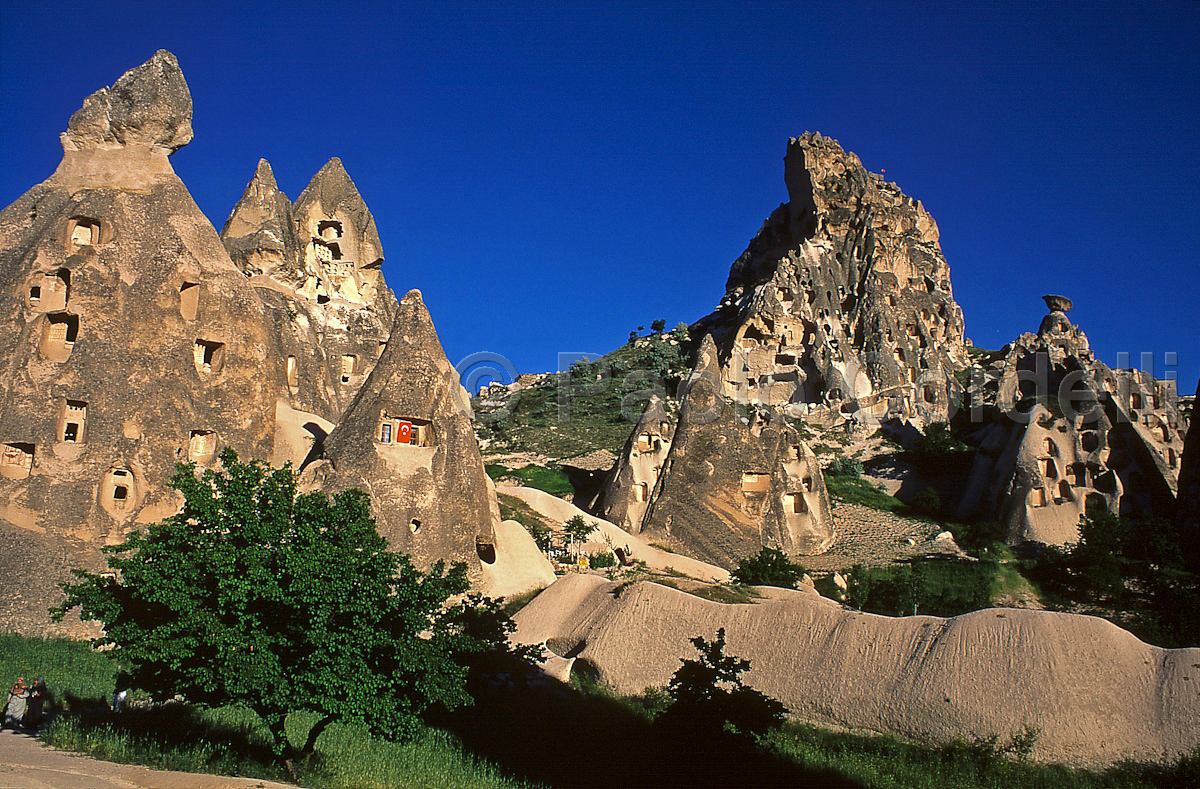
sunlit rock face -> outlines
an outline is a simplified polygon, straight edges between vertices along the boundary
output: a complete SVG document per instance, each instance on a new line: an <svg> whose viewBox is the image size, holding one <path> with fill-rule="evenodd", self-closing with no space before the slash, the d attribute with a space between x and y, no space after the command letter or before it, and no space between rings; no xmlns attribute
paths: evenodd
<svg viewBox="0 0 1200 789"><path fill-rule="evenodd" d="M43 550L93 567L100 561L98 547L122 540L129 531L173 513L180 502L166 484L178 460L211 465L222 447L232 447L245 457L270 457L277 400L287 392L282 363L271 357L268 312L170 165L168 155L191 139L191 100L174 56L161 52L87 99L63 135L64 159L54 174L0 213L0 345L8 362L0 420L0 518L5 529L37 541ZM41 624L57 578L39 575L19 599L27 613L41 607Z"/></svg>
<svg viewBox="0 0 1200 789"><path fill-rule="evenodd" d="M1007 528L1009 542L1077 543L1079 517L1094 507L1129 516L1167 517L1174 512L1186 427L1173 381L1159 381L1139 370L1113 370L1094 358L1085 333L1065 316L1072 302L1055 294L1044 297L1049 309L1036 334L1024 333L971 384L971 421L982 423L981 443L956 516L961 519L979 518L1000 520Z"/></svg>
<svg viewBox="0 0 1200 789"><path fill-rule="evenodd" d="M743 559L758 553L763 546L776 547L793 556L819 554L833 545L834 533L829 497L815 455L781 414L770 409L744 409L724 394L717 351L711 337L706 337L700 348L697 364L685 385L679 418L639 528L652 540L685 555L731 569ZM627 503L624 516L636 515L637 508ZM638 450L639 434L625 455ZM637 460L623 457L618 464L635 465Z"/></svg>
<svg viewBox="0 0 1200 789"><path fill-rule="evenodd" d="M396 309L396 299L382 277L382 248L372 215L339 160L334 157L313 178L294 205L278 187L269 164L263 159L222 230L222 240L231 256L271 310L277 354L286 361L287 407L335 423L373 368L387 340ZM305 447L321 441L321 429L315 427L304 433L293 454L304 455Z"/></svg>
<svg viewBox="0 0 1200 789"><path fill-rule="evenodd" d="M774 211L731 270L719 309L693 326L693 336L712 333L719 351L723 392L737 401L783 407L790 413L881 419L893 416L931 421L947 420L954 371L967 366L962 314L952 295L949 270L939 246L937 225L920 203L862 166L858 158L830 138L808 133L789 142L784 166L790 201Z"/></svg>

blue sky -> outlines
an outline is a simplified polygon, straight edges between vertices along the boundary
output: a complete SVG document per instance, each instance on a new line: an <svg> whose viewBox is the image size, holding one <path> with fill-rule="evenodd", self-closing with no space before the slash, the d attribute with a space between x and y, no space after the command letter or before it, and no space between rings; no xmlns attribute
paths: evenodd
<svg viewBox="0 0 1200 789"><path fill-rule="evenodd" d="M1155 354L1155 374L1177 371L1181 391L1191 393L1200 374L1198 254L1200 249L1200 2L1089 3L370 3L201 4L179 11L164 3L65 4L0 0L0 202L6 205L51 173L62 155L57 136L83 98L164 47L177 54L195 100L195 141L171 158L177 172L219 230L262 156L271 161L282 189L294 199L326 158L340 156L376 217L385 250L385 277L394 290L422 289L452 363L478 350L502 353L522 372L554 369L558 352L610 351L638 325L696 320L718 303L730 265L786 194L781 163L788 137L813 129L833 137L926 206L937 221L970 339L992 349L1039 325L1045 292L1067 294L1100 359L1116 366L1119 352ZM1178 365L1164 366L1166 352L1178 353Z"/></svg>

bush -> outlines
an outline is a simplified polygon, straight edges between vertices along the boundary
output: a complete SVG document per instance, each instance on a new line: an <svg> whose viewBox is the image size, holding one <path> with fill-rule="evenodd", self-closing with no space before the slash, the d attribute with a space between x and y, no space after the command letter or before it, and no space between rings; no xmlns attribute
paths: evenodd
<svg viewBox="0 0 1200 789"><path fill-rule="evenodd" d="M923 436L915 442L915 448L918 453L931 457L944 457L959 452L968 451L971 447L954 437L948 424L943 422L935 422L928 425Z"/></svg>
<svg viewBox="0 0 1200 789"><path fill-rule="evenodd" d="M599 551L588 556L589 566L594 569L600 569L613 567L617 565L617 561L613 553L608 551Z"/></svg>
<svg viewBox="0 0 1200 789"><path fill-rule="evenodd" d="M805 573L804 566L791 562L787 555L779 549L764 546L756 556L743 559L731 575L735 582L748 585L763 585L794 589Z"/></svg>
<svg viewBox="0 0 1200 789"><path fill-rule="evenodd" d="M921 514L933 517L938 517L942 512L943 506L939 495L935 489L928 487L923 489L914 496L911 505L914 510Z"/></svg>
<svg viewBox="0 0 1200 789"><path fill-rule="evenodd" d="M835 459L825 470L830 475L841 477L860 477L864 471L864 467L862 461L856 458L839 455Z"/></svg>

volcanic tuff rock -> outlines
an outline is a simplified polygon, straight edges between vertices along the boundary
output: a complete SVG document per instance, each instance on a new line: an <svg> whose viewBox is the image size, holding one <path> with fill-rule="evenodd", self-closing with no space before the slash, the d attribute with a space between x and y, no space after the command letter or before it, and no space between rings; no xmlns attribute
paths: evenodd
<svg viewBox="0 0 1200 789"><path fill-rule="evenodd" d="M471 423L470 401L453 366L447 359L419 291L412 290L401 299L387 347L325 445L326 460L309 466L305 472L305 483L332 491L354 487L368 491L375 503L379 529L395 549L411 554L417 566L427 566L440 559L468 562L473 580L484 581L489 573L504 575L506 568L492 568L500 555L519 565L512 544L498 550L496 528L500 520L494 489L486 474ZM530 537L524 551L541 554ZM525 588L541 585L536 577Z"/></svg>
<svg viewBox="0 0 1200 789"><path fill-rule="evenodd" d="M815 456L782 415L770 409L744 409L724 395L717 349L711 337L704 337L695 368L686 383L678 422L640 527L647 537L689 556L727 568L736 567L741 559L758 553L763 545L775 547L793 555L816 554L828 549L834 540L833 523L827 491Z"/></svg>
<svg viewBox="0 0 1200 789"><path fill-rule="evenodd" d="M866 171L857 157L829 138L807 133L789 142L784 169L790 201L776 209L732 268L718 309L692 327L693 336L712 333L720 353L723 392L738 401L785 407L792 414L815 413L831 418L877 419L892 416L946 422L954 371L967 366L962 313L952 296L949 269L939 247L937 226L921 204L878 176Z"/></svg>
<svg viewBox="0 0 1200 789"><path fill-rule="evenodd" d="M1193 414L1186 437L1178 478L1176 518L1180 527L1181 542L1186 553L1186 558L1194 572L1200 572L1200 430L1197 426L1197 420ZM1196 391L1200 391L1199 383Z"/></svg>
<svg viewBox="0 0 1200 789"><path fill-rule="evenodd" d="M1024 333L986 370L976 372L971 385L971 421L984 423L971 477L955 515L958 519L995 518L1007 526L1009 542L1032 541L1057 545L1077 541L1079 515L1097 505L1118 514L1161 517L1173 512L1185 427L1173 381L1159 381L1138 370L1112 370L1094 358L1084 333L1065 316L1072 302L1062 296L1045 296L1050 312L1043 318L1037 334Z"/></svg>
<svg viewBox="0 0 1200 789"><path fill-rule="evenodd" d="M669 452L675 428L666 410L663 400L653 395L608 477L601 495L599 513L604 519L633 534L640 532L650 497L655 491L660 474Z"/></svg>
<svg viewBox="0 0 1200 789"><path fill-rule="evenodd" d="M166 485L179 460L210 467L224 446L244 457L318 465L322 444L380 357L399 309L381 274L382 249L372 216L338 160L329 160L293 205L279 190L265 161L225 226L225 245L174 173L167 156L191 139L191 101L174 56L161 52L87 99L63 136L64 158L54 174L0 213L0 346L8 363L0 394L0 541L16 547L5 555L47 557L35 572L21 572L28 588L0 599L0 628L40 633L89 633L78 621L51 627L45 614L70 566L103 567L99 548L176 511L181 501ZM425 563L440 558L471 560L482 583L508 590L526 580L517 572L480 572L480 558L493 543L498 510L469 425L469 406L416 294L396 325L401 333L378 387L331 445L340 476L370 483L374 510L395 547L413 546ZM362 424L368 446L377 430L382 402L396 418L411 417L418 445L396 452L363 451L354 433ZM517 537L502 553L523 560L536 546ZM524 560L526 576L546 568ZM424 522L429 533L419 538L409 530Z"/></svg>
<svg viewBox="0 0 1200 789"><path fill-rule="evenodd" d="M222 230L222 239L229 253L272 311L274 351L285 360L290 408L335 423L373 367L387 339L396 308L396 298L382 278L382 246L370 211L338 158L333 158L315 175L294 206L277 186L269 164L260 159L256 172ZM300 462L305 448L299 446L300 457L277 454ZM324 435L315 434L310 440L318 444Z"/></svg>
<svg viewBox="0 0 1200 789"><path fill-rule="evenodd" d="M566 668L585 663L595 677L619 694L636 694L666 684L684 656L696 656L688 640L726 629L727 654L751 661L746 684L783 702L796 719L940 744L998 735L1003 739L1029 725L1041 729L1031 756L1036 760L1108 766L1124 760L1165 761L1178 759L1200 745L1199 648L1164 650L1142 642L1117 626L1095 617L1040 611L987 609L948 619L926 616L893 618L846 610L810 589L795 591L758 587L769 598L753 605L717 603L651 582L616 584L595 576L568 574L515 615L518 641L528 644L545 643L557 656L547 662Z"/></svg>
<svg viewBox="0 0 1200 789"><path fill-rule="evenodd" d="M276 400L286 393L282 364L271 364L266 310L165 158L191 137L189 93L172 55L163 52L88 99L64 137L64 159L55 174L0 213L0 345L9 364L0 412L0 515L35 538L70 539L95 547L120 541L129 530L172 513L179 503L165 485L177 461L213 462L219 448L230 445L245 457L270 455Z"/></svg>

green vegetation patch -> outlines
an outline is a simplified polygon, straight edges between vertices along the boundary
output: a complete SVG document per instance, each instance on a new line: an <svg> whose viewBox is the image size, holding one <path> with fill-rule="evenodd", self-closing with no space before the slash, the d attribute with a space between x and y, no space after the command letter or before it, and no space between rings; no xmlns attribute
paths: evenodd
<svg viewBox="0 0 1200 789"><path fill-rule="evenodd" d="M848 572L848 603L861 610L889 616L905 616L919 614L948 617L991 607L994 598L1001 588L1000 565L992 561L927 560L913 563L869 568L858 564Z"/></svg>
<svg viewBox="0 0 1200 789"><path fill-rule="evenodd" d="M120 667L107 653L97 651L85 642L64 638L43 638L22 636L13 634L0 634L0 682L5 682L7 688L19 676L25 677L28 683L38 676L44 677L49 690L48 709L72 709L90 704L102 704L104 699L113 692Z"/></svg>
<svg viewBox="0 0 1200 789"><path fill-rule="evenodd" d="M530 465L515 469L511 469L498 463L488 463L484 468L488 476L495 480L509 479L515 481L528 488L536 488L554 496L561 496L575 493L575 487L561 469L556 466L547 467Z"/></svg>

